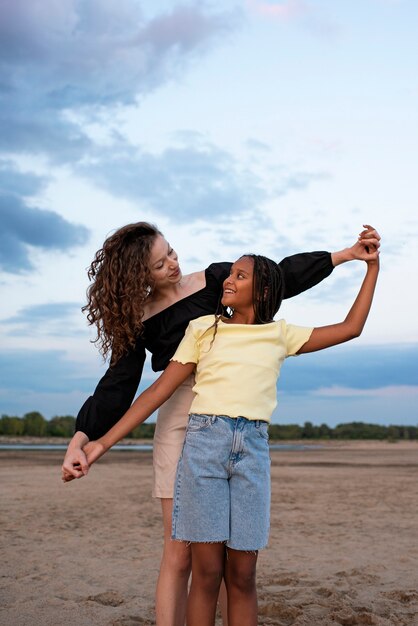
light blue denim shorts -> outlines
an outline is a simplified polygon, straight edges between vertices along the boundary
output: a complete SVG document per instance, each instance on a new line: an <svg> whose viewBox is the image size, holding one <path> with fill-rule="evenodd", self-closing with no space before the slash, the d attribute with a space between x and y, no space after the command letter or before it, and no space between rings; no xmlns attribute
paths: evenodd
<svg viewBox="0 0 418 626"><path fill-rule="evenodd" d="M194 543L223 542L231 549L247 551L259 550L267 546L270 521L270 462L268 438L268 423L260 420L253 421L242 417L232 418L225 416L190 414L183 450L178 464L174 494L172 529L172 539Z"/></svg>

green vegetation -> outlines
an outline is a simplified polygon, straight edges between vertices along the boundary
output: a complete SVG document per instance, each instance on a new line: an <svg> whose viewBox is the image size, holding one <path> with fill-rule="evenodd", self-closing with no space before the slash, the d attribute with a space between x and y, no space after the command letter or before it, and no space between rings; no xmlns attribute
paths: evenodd
<svg viewBox="0 0 418 626"><path fill-rule="evenodd" d="M271 424L269 431L271 440L285 441L294 440L322 440L326 439L361 440L387 440L391 441L406 440L418 440L418 426L407 426L395 425L385 426L360 422L342 423L333 428L324 423L317 427L308 421L302 426L294 424ZM2 415L0 419L0 435L15 436L62 437L70 438L73 434L75 429L75 418L71 416L55 416L50 420L46 420L41 413L35 411L27 413L22 417ZM153 439L155 423L145 423L134 429L128 438L137 439Z"/></svg>

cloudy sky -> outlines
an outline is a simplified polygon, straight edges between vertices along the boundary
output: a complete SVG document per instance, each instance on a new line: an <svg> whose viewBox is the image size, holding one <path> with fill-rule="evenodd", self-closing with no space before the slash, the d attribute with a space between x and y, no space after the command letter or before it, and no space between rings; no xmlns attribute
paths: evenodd
<svg viewBox="0 0 418 626"><path fill-rule="evenodd" d="M417 174L418 96L417 3L412 0L293 0L203 1L146 0L0 0L0 344L0 413L20 415L34 409L46 415L75 414L105 369L80 309L85 300L86 268L106 236L121 225L144 219L158 224L180 255L184 272L200 269L215 260L233 260L245 251L263 252L278 259L291 253L319 249L336 250L353 244L363 223L371 223L382 233L382 270L374 307L362 337L345 346L287 361L283 370L275 421L334 423L357 420L382 423L418 424L418 344L416 275L418 268L418 178ZM311 326L340 321L350 306L365 269L359 262L340 266L322 285L284 305L281 315L292 322ZM155 377L147 368L142 387Z"/></svg>

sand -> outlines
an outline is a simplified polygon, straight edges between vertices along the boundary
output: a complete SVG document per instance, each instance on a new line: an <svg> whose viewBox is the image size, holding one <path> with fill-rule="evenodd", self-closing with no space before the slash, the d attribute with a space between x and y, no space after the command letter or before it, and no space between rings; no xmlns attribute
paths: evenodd
<svg viewBox="0 0 418 626"><path fill-rule="evenodd" d="M418 625L418 443L356 443L332 445L309 451L272 451L272 528L269 548L260 554L258 576L260 625L301 626L373 624L385 626ZM154 624L153 599L161 546L160 503L150 498L152 473L150 452L112 451L94 467L88 477L65 485L60 482L61 452L0 451L2 485L1 508L2 572L0 624L11 626L45 626L78 625L128 626Z"/></svg>

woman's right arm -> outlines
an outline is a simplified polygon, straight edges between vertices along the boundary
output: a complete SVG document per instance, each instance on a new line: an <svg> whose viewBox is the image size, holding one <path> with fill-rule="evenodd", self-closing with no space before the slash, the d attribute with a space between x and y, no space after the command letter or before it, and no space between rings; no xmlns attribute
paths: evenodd
<svg viewBox="0 0 418 626"><path fill-rule="evenodd" d="M80 410L76 422L76 432L68 447L62 467L62 480L66 482L86 475L88 471L87 459L82 449L90 439L96 439L109 430L127 410L131 404L141 379L145 358L145 349L141 341L136 348L125 355L113 366L109 367L105 374L99 382L92 396L88 398Z"/></svg>

